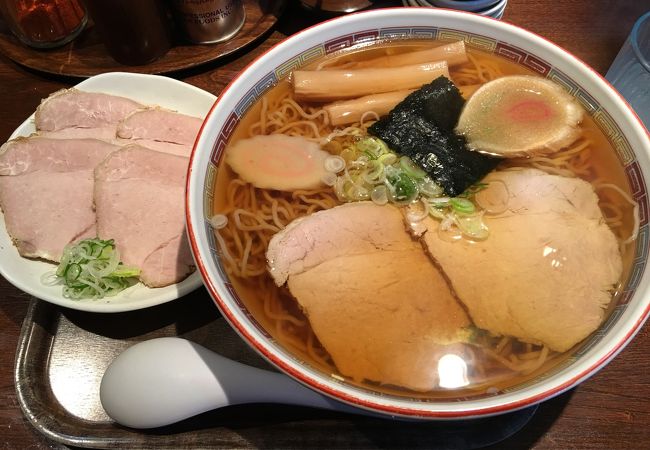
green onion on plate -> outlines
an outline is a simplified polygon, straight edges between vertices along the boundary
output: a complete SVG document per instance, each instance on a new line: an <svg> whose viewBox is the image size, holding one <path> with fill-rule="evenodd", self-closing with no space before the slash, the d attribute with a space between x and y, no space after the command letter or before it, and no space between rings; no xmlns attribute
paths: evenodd
<svg viewBox="0 0 650 450"><path fill-rule="evenodd" d="M63 296L72 299L97 299L112 296L137 283L140 272L138 268L125 266L120 261L120 257L113 240L87 239L65 247L60 263L55 273L57 282L63 284Z"/></svg>

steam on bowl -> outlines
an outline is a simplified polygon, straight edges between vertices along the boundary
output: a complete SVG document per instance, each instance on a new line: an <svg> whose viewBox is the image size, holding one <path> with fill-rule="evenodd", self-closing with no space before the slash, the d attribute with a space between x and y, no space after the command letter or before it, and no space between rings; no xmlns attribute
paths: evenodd
<svg viewBox="0 0 650 450"><path fill-rule="evenodd" d="M359 13L328 21L290 37L254 61L224 90L206 119L191 159L186 202L187 223L192 249L203 280L220 311L244 340L279 369L315 390L352 405L388 415L427 419L479 417L512 411L553 397L591 376L625 347L647 319L650 302L647 267L648 206L646 178L650 172L650 143L647 132L621 97L592 69L552 43L512 25L461 12L399 8ZM514 141L502 137L522 132L526 142L510 153ZM518 84L495 89L490 81L507 77ZM480 107L471 104L475 94Z"/></svg>

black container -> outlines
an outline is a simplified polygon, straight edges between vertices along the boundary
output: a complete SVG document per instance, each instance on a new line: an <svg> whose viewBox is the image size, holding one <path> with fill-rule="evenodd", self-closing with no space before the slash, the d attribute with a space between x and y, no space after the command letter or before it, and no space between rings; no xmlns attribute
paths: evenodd
<svg viewBox="0 0 650 450"><path fill-rule="evenodd" d="M91 17L98 29L108 53L118 62L127 65L141 65L149 63L164 55L171 48L171 34L167 12L162 2L158 0L84 0Z"/></svg>

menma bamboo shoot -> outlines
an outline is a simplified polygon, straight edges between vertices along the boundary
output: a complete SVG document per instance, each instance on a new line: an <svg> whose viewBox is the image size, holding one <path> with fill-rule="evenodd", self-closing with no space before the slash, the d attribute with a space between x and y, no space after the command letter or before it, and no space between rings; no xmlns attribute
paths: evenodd
<svg viewBox="0 0 650 450"><path fill-rule="evenodd" d="M402 90L418 88L442 75L449 77L447 62L443 62L412 65L393 68L374 68L350 70L294 71L293 76L294 91L296 98L300 100L325 102L334 100L355 98L367 95Z"/></svg>
<svg viewBox="0 0 650 450"><path fill-rule="evenodd" d="M328 114L330 119L330 123L335 126L359 122L363 115L369 112L373 112L380 117L387 115L396 105L406 98L406 97L415 90L403 90L365 96L359 98L332 103L324 106L323 108ZM468 85L458 87L465 99L469 98L481 85Z"/></svg>
<svg viewBox="0 0 650 450"><path fill-rule="evenodd" d="M383 56L356 63L353 67L358 68L398 67L402 66L418 64L430 63L438 61L446 61L449 67L461 64L468 61L465 45L463 41L456 42L425 50L415 51Z"/></svg>

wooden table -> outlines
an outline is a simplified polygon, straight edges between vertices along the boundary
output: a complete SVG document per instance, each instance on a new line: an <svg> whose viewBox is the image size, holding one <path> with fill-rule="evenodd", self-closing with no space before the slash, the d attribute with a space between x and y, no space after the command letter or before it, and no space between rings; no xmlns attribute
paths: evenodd
<svg viewBox="0 0 650 450"><path fill-rule="evenodd" d="M531 422L522 431L494 448L650 448L650 332L647 325L629 346L607 367L575 389L541 405ZM616 55L635 21L648 6L646 2L635 0L510 0L503 20L522 26L562 46L604 74ZM58 448L56 444L37 433L23 416L17 402L13 379L14 356L18 337L30 298L0 277L0 447L4 449L35 449ZM40 100L55 90L72 85L79 80L62 78L27 70L5 57L0 57L0 142L4 142L18 125L34 111ZM274 31L260 41L232 57L175 75L180 79L217 95L230 79L255 57L307 23L310 19L298 19L292 7L292 14L284 14Z"/></svg>

